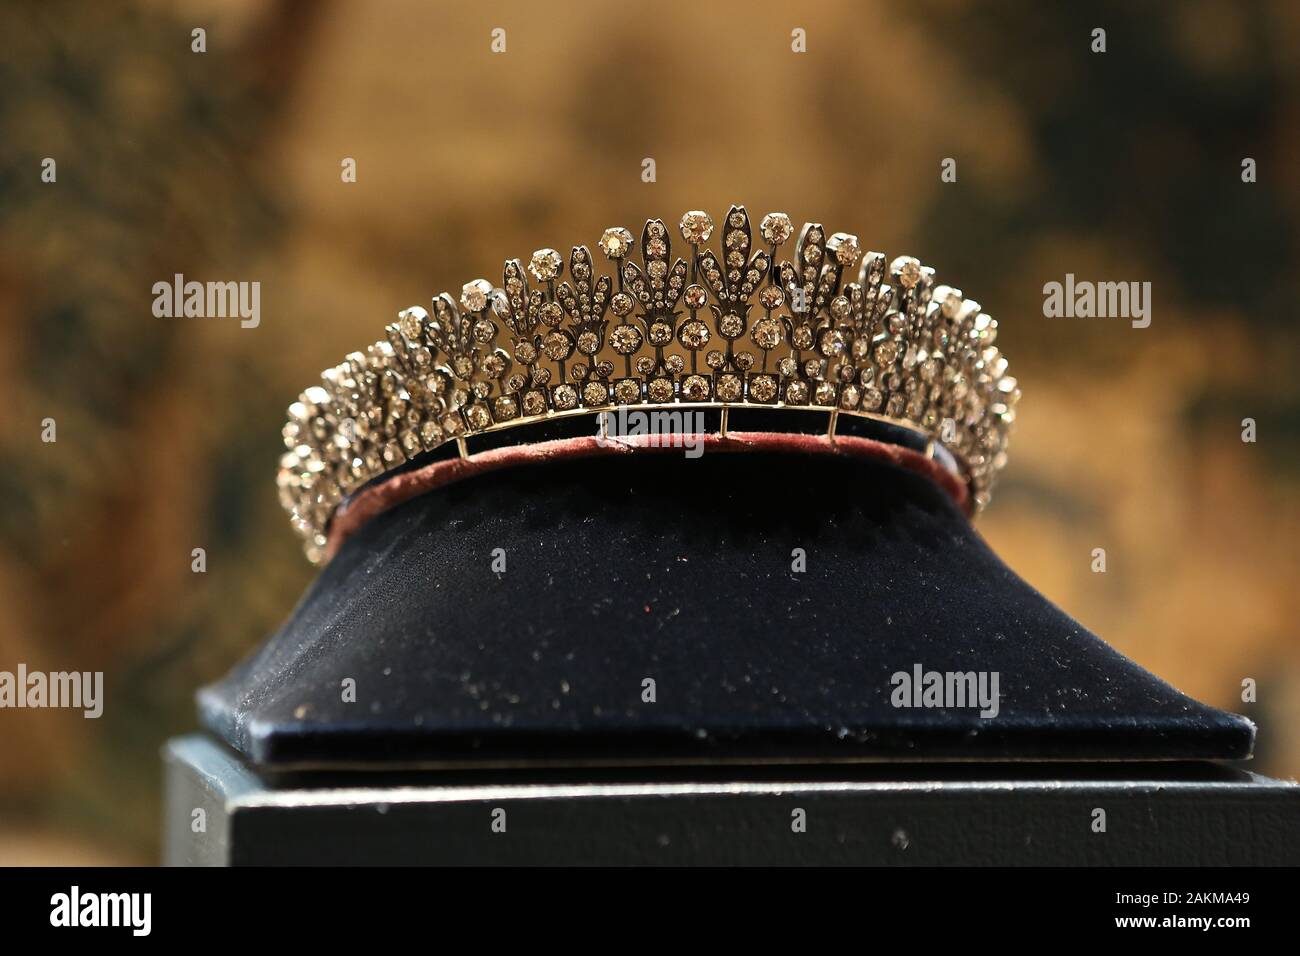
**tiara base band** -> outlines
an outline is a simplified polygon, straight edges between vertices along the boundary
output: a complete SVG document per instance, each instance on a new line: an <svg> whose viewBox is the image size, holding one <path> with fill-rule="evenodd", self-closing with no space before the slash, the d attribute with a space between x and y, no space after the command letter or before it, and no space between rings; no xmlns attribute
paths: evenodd
<svg viewBox="0 0 1300 956"><path fill-rule="evenodd" d="M475 455L437 460L372 485L351 497L333 516L324 558L330 560L357 529L376 516L413 498L484 473L511 467L565 459L680 452L679 446L658 443L654 436L631 436L611 440L592 435L495 448ZM969 514L972 504L967 485L949 467L922 451L879 440L857 436L840 436L832 441L825 436L795 433L733 432L726 435L711 433L674 436L700 442L701 450L710 454L769 452L800 455L826 455L880 460L923 476L938 484L961 510Z"/></svg>

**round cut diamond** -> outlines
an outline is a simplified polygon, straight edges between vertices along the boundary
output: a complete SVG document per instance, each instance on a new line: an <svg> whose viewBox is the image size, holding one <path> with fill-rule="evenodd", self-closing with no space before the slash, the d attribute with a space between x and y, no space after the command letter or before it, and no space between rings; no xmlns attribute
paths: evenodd
<svg viewBox="0 0 1300 956"><path fill-rule="evenodd" d="M735 313L728 313L719 320L719 331L725 338L732 339L738 338L744 331L745 326L744 321L741 316Z"/></svg>
<svg viewBox="0 0 1300 956"><path fill-rule="evenodd" d="M659 404L671 402L673 395L673 389L672 382L667 379L659 378L651 381L647 387L647 391L650 401Z"/></svg>
<svg viewBox="0 0 1300 956"><path fill-rule="evenodd" d="M614 386L616 400L623 404L632 404L640 401L641 391L640 383L633 379L621 379Z"/></svg>
<svg viewBox="0 0 1300 956"><path fill-rule="evenodd" d="M523 405L524 413L529 416L534 416L542 414L546 411L546 404L544 395L542 392L534 390L526 393L523 398Z"/></svg>
<svg viewBox="0 0 1300 956"><path fill-rule="evenodd" d="M763 237L766 241L774 245L779 245L787 241L792 233L792 224L788 215L780 212L765 214L760 224L760 230Z"/></svg>
<svg viewBox="0 0 1300 956"><path fill-rule="evenodd" d="M539 316L544 323L549 326L554 327L558 326L561 322L564 314L561 306L556 302L548 302L543 305L539 311Z"/></svg>
<svg viewBox="0 0 1300 956"><path fill-rule="evenodd" d="M766 375L760 375L753 378L750 383L750 396L760 402L771 402L777 395L777 384L773 377Z"/></svg>
<svg viewBox="0 0 1300 956"><path fill-rule="evenodd" d="M921 263L913 257L901 256L893 260L891 264L891 272L898 277L899 282L906 288L910 289L916 286L922 275Z"/></svg>
<svg viewBox="0 0 1300 956"><path fill-rule="evenodd" d="M421 334L423 322L427 317L427 313L423 308L416 306L402 311L399 315L399 326L402 333L406 338L413 341L418 340Z"/></svg>
<svg viewBox="0 0 1300 956"><path fill-rule="evenodd" d="M529 271L538 282L548 282L554 280L559 274L562 267L562 260L560 255L555 249L545 248L533 252L529 265Z"/></svg>
<svg viewBox="0 0 1300 956"><path fill-rule="evenodd" d="M697 350L705 346L709 340L710 334L707 325L699 320L689 320L680 327L679 338L683 345L692 350Z"/></svg>
<svg viewBox="0 0 1300 956"><path fill-rule="evenodd" d="M719 399L726 402L735 402L741 400L743 393L742 381L739 376L732 374L722 374L717 381L716 392Z"/></svg>
<svg viewBox="0 0 1300 956"><path fill-rule="evenodd" d="M421 424L420 431L420 436L426 448L430 448L440 442L442 437L442 430L436 421L430 419Z"/></svg>
<svg viewBox="0 0 1300 956"><path fill-rule="evenodd" d="M460 300L462 307L472 312L479 312L486 308L493 288L490 283L483 279L475 279L463 286Z"/></svg>
<svg viewBox="0 0 1300 956"><path fill-rule="evenodd" d="M537 361L538 353L536 348L533 343L527 340L521 340L515 344L514 352L515 360L525 365L530 365Z"/></svg>
<svg viewBox="0 0 1300 956"><path fill-rule="evenodd" d="M605 230L600 239L599 244L602 251L609 259L616 260L625 258L630 251L633 243L633 236L627 229L620 227L612 227Z"/></svg>
<svg viewBox="0 0 1300 956"><path fill-rule="evenodd" d="M549 358L558 361L565 359L571 354L573 346L573 340L564 332L555 331L548 334L543 340L543 349Z"/></svg>
<svg viewBox="0 0 1300 956"><path fill-rule="evenodd" d="M576 407L578 397L576 389L572 386L568 384L562 384L555 387L553 394L553 401L556 408L560 410L569 410Z"/></svg>
<svg viewBox="0 0 1300 956"><path fill-rule="evenodd" d="M673 336L673 328L670 323L661 321L652 323L649 330L649 339L651 344L657 347L661 347L671 343Z"/></svg>
<svg viewBox="0 0 1300 956"><path fill-rule="evenodd" d="M690 375L683 381L683 395L691 401L703 401L709 397L709 378L703 375Z"/></svg>
<svg viewBox="0 0 1300 956"><path fill-rule="evenodd" d="M844 267L851 267L857 262L860 252L857 236L845 233L835 233L827 241L827 248L835 257L838 264Z"/></svg>
<svg viewBox="0 0 1300 956"><path fill-rule="evenodd" d="M639 328L630 324L624 324L614 328L611 334L611 344L615 352L621 355L629 355L635 352L640 347L642 340L642 334Z"/></svg>
<svg viewBox="0 0 1300 956"><path fill-rule="evenodd" d="M710 216L703 211L693 210L685 213L680 222L680 230L683 237L688 243L699 244L708 240L712 234L714 224Z"/></svg>

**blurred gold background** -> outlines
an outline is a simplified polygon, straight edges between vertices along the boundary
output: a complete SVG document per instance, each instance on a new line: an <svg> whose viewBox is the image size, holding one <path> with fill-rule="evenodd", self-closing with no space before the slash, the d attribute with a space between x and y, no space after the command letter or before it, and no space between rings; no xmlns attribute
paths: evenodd
<svg viewBox="0 0 1300 956"><path fill-rule="evenodd" d="M0 711L0 862L148 862L156 857L161 741L194 725L192 690L216 677L278 625L312 575L278 506L273 481L285 406L329 363L377 338L396 311L541 247L595 241L603 227L744 202L755 216L775 208L861 235L865 247L918 255L986 305L1025 393L1008 469L980 530L1014 569L1117 648L1193 696L1249 715L1261 725L1254 770L1289 777L1300 773L1299 366L1294 308L1300 161L1300 5L1209 0L1164 4L916 3L482 2L83 2L7 3L0 13L0 131L0 402L0 668L105 670L107 708L97 722L57 711ZM1153 324L1042 317L1042 285L1069 272L1084 280L1153 282ZM260 280L262 322L153 318L151 285L179 272L189 279ZM191 548L207 548L208 573L190 573ZM58 183L40 182L42 158L57 158ZM1107 548L1108 573L1090 572L1092 548ZM1240 702L1244 677L1259 681L1259 703ZM942 158L958 160L958 182L940 182ZM1259 182L1241 182L1242 157L1258 161ZM1241 442L1242 418L1258 420L1258 443ZM358 182L340 182L342 158L357 159ZM57 419L58 443L40 442L43 418ZM192 28L207 29L207 53L191 52ZM1107 29L1107 53L1089 52L1096 26ZM506 53L490 52L492 28L506 28ZM807 30L807 53L791 53L793 28ZM641 182L644 157L656 159L657 183Z"/></svg>

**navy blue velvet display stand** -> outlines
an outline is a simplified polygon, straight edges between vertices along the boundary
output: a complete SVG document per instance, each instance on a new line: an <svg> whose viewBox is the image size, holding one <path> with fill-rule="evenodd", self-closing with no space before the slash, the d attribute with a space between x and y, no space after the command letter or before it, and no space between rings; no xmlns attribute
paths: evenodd
<svg viewBox="0 0 1300 956"><path fill-rule="evenodd" d="M1300 859L1300 789L1237 769L1253 747L1254 725L1185 696L1116 652L1036 592L995 556L944 492L921 476L875 460L758 452L688 458L659 454L526 464L449 486L404 503L363 526L328 564L281 629L230 674L198 695L204 732L169 744L166 858L170 863L1144 863L1159 864L1293 863ZM995 708L900 691L900 674L997 676ZM208 812L206 833L189 826L195 808Z"/></svg>

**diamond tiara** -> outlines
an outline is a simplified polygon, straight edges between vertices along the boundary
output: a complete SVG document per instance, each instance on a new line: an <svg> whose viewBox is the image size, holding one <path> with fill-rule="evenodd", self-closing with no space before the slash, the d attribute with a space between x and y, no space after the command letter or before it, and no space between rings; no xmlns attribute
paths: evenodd
<svg viewBox="0 0 1300 956"><path fill-rule="evenodd" d="M506 260L501 288L479 278L464 285L458 300L443 292L431 306L403 309L382 340L329 369L290 406L278 483L281 500L314 563L324 561L330 522L345 500L364 485L448 446L463 458L470 455L469 438L503 429L632 406L720 408L724 436L729 407L797 409L829 413L827 435L834 442L839 417L895 424L924 438L927 453L944 452L944 460L967 484L976 510L986 505L1005 452L1019 390L994 342L998 323L958 289L935 283L933 270L912 257L860 251L857 237L807 222L794 241L792 259L778 261L778 251L795 234L789 215L769 212L759 223L757 248L746 208L733 205L722 222L717 253L708 245L716 224L704 211L686 212L676 228L690 253L673 258L671 229L659 218L645 223L636 262L634 236L622 226L606 229L596 244L613 271L602 275L588 246L574 246L567 262L552 248L534 251L526 267L517 259Z"/></svg>

